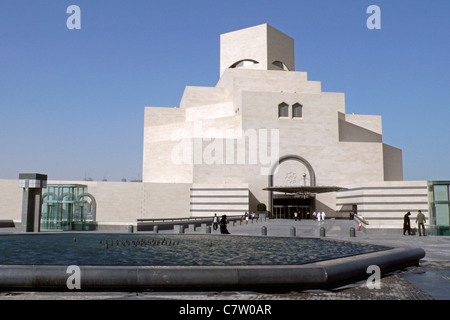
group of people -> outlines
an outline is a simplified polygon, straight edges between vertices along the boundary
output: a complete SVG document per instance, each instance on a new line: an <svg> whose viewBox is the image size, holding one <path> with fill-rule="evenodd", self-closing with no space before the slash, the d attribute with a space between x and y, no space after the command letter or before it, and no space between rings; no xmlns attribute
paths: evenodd
<svg viewBox="0 0 450 320"><path fill-rule="evenodd" d="M325 216L326 216L324 211L321 212L317 212L317 214L314 210L313 215L313 219L319 221L323 221L325 220Z"/></svg>
<svg viewBox="0 0 450 320"><path fill-rule="evenodd" d="M425 215L420 211L422 210L418 210L418 212L415 223L418 224L418 228L419 236L422 236L422 232L424 237L425 235L425 227L424 225L426 221L426 219ZM411 215L410 211L409 211L404 215L403 234L405 236L407 232L409 236L410 234L411 236L411 225L409 216Z"/></svg>
<svg viewBox="0 0 450 320"><path fill-rule="evenodd" d="M220 232L223 234L230 234L227 228L228 221L226 215L222 215L220 220L216 213L213 218L213 229L216 230L220 227ZM419 236L426 236L425 230L425 226L426 218L424 214L419 210L415 221L418 227ZM407 235L405 234L411 235L411 226L410 217L411 213L409 210L404 216L403 235ZM317 212L313 211L313 219L319 221L324 221L325 217L325 212ZM248 221L249 218L254 219L256 214L253 211L250 215L247 211L242 219ZM299 214L296 212L294 212L294 218L296 222L298 218L301 219ZM350 218L353 219L355 214L353 212L350 214Z"/></svg>
<svg viewBox="0 0 450 320"><path fill-rule="evenodd" d="M245 213L241 218L241 222L246 221L248 222L250 218L253 221L254 220L256 216L255 212L250 212L252 213L245 212Z"/></svg>
<svg viewBox="0 0 450 320"><path fill-rule="evenodd" d="M230 233L227 228L228 221L226 215L222 215L222 216L219 220L219 218L216 213L213 218L213 229L216 230L219 228L219 224L220 226L220 230L221 234L230 234Z"/></svg>
<svg viewBox="0 0 450 320"><path fill-rule="evenodd" d="M325 221L324 220L326 216L325 212L316 212L314 211L312 215L313 220L321 221ZM302 218L302 214L295 211L293 215L295 221L303 219ZM310 214L308 211L306 214L306 218L308 219L310 218Z"/></svg>

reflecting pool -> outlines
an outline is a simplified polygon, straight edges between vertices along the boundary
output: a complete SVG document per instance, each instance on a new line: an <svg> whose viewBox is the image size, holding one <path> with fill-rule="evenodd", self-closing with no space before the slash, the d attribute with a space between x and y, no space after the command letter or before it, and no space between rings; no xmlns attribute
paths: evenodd
<svg viewBox="0 0 450 320"><path fill-rule="evenodd" d="M13 264L34 265L98 265L125 266L129 265L138 266L210 266L233 265L296 265L391 249L387 247L349 242L328 240L317 238L232 236L212 235L115 234L62 233L60 234L0 235L0 264L6 265Z"/></svg>

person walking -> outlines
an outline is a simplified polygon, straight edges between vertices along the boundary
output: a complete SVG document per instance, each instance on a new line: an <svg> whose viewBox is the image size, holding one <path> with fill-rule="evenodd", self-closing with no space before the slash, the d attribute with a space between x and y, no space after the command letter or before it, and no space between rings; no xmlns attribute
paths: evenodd
<svg viewBox="0 0 450 320"><path fill-rule="evenodd" d="M213 230L217 230L218 228L219 219L218 218L216 212L213 219Z"/></svg>
<svg viewBox="0 0 450 320"><path fill-rule="evenodd" d="M325 218L325 216L326 216L324 211L322 211L321 216L323 222Z"/></svg>
<svg viewBox="0 0 450 320"><path fill-rule="evenodd" d="M407 231L409 236L410 235L410 231L411 229L410 224L410 220L409 216L412 214L408 211L404 216L403 233L404 236Z"/></svg>
<svg viewBox="0 0 450 320"><path fill-rule="evenodd" d="M230 233L227 228L228 220L227 222L227 217L228 216L224 215L221 217L220 224L220 230L221 234L230 234Z"/></svg>
<svg viewBox="0 0 450 320"><path fill-rule="evenodd" d="M422 235L421 228L423 232L423 236L425 236L425 228L424 223L426 222L426 218L424 214L420 211L422 210L418 210L418 213L416 218L416 222L418 225L418 229L419 235L420 237Z"/></svg>
<svg viewBox="0 0 450 320"><path fill-rule="evenodd" d="M354 218L355 214L352 210L349 215L349 220L354 220Z"/></svg>

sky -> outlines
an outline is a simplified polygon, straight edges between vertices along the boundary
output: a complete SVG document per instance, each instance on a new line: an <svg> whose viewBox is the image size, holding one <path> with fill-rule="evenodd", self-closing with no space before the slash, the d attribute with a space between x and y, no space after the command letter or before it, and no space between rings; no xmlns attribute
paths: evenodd
<svg viewBox="0 0 450 320"><path fill-rule="evenodd" d="M81 180L86 179L116 181L142 179L144 110L146 106L174 107L179 105L185 86L215 86L219 78L220 34L266 23L295 39L296 71L308 72L308 80L321 81L323 91L345 93L346 113L382 115L383 142L403 150L403 180L450 180L450 0L395 0L270 0L189 0L95 0L0 0L0 179L17 179L19 174L31 172L47 174L49 180ZM366 11L371 4L380 7L380 29L368 29L366 22L373 14ZM80 7L80 29L68 29L67 24L74 12L66 13L70 4Z"/></svg>

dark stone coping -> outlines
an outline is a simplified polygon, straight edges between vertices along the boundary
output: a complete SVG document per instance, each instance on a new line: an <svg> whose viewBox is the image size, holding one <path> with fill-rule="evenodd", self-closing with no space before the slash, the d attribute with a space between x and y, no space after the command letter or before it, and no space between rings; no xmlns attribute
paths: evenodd
<svg viewBox="0 0 450 320"><path fill-rule="evenodd" d="M186 291L231 290L248 290L263 289L267 290L288 289L319 289L334 288L368 278L367 268L371 265L377 265L383 274L419 264L419 260L425 256L425 251L420 248L393 248L393 249L301 265L214 266L80 266L81 276L81 289L71 291L115 291L132 290L139 291L148 290L169 291L182 290ZM66 283L71 274L67 272L68 265L0 265L0 290L49 291L70 291Z"/></svg>

